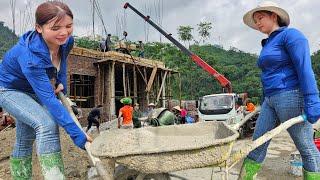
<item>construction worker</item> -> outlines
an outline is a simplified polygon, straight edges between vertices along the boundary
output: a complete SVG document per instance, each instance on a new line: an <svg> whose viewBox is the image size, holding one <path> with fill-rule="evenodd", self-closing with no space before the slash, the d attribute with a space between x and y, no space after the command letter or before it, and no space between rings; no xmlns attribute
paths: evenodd
<svg viewBox="0 0 320 180"><path fill-rule="evenodd" d="M111 49L112 42L111 39L111 34L108 34L106 39L105 42L106 51L110 51Z"/></svg>
<svg viewBox="0 0 320 180"><path fill-rule="evenodd" d="M140 128L141 126L141 121L138 119L142 117L142 114L139 108L139 104L137 103L135 103L134 106L133 118L133 122L134 128Z"/></svg>
<svg viewBox="0 0 320 180"><path fill-rule="evenodd" d="M124 105L121 109L120 107L118 118L118 128L127 129L132 129L133 127L133 107L131 106L132 102L132 99L128 97L124 97L126 98L123 98L119 101Z"/></svg>
<svg viewBox="0 0 320 180"><path fill-rule="evenodd" d="M267 35L266 39L262 40L262 48L257 63L262 72L261 77L263 88L264 99L261 107L261 111L257 120L253 136L254 140L260 137L278 125L294 117L305 114L305 121L294 125L287 129L301 155L303 163L303 169L304 179L320 179L320 154L313 141L313 133L312 124L317 122L320 117L320 105L319 92L311 64L310 51L307 38L298 30L293 28L288 28L290 21L288 13L274 2L266 1L261 3L255 8L246 13L243 18L244 23L250 27ZM269 141L250 152L244 161L240 175L240 179L253 179L261 168L263 162L266 156L268 146L270 142Z"/></svg>
<svg viewBox="0 0 320 180"><path fill-rule="evenodd" d="M84 150L86 141L92 141L92 139L78 127L66 109L55 95L61 91L66 93L67 87L67 57L73 46L74 39L71 35L73 30L73 15L68 6L60 1L49 1L41 4L37 7L35 14L35 30L29 31L22 35L18 43L11 49L6 54L0 66L0 106L4 109L16 119L16 139L12 154L10 158L10 163L12 179L32 179L32 155L33 143L36 139L36 149L43 175L45 180L53 178L57 180L64 179L64 167L62 159L58 124L62 127L71 138L76 146ZM56 82L53 87L51 82Z"/></svg>
<svg viewBox="0 0 320 180"><path fill-rule="evenodd" d="M181 111L181 110L180 106L174 106L172 109L172 111L175 116L175 124L183 124L186 122L182 122Z"/></svg>
<svg viewBox="0 0 320 180"><path fill-rule="evenodd" d="M183 124L187 123L186 122L186 119L188 112L185 108L182 108L180 112L181 122Z"/></svg>
<svg viewBox="0 0 320 180"><path fill-rule="evenodd" d="M255 111L255 106L251 101L249 98L246 100L246 112L250 113L254 111Z"/></svg>
<svg viewBox="0 0 320 180"><path fill-rule="evenodd" d="M140 57L144 58L144 45L141 40L140 42L139 40L139 52L138 57Z"/></svg>
<svg viewBox="0 0 320 180"><path fill-rule="evenodd" d="M152 117L152 115L156 106L155 105L154 103L149 103L148 106L147 111L147 115L150 120Z"/></svg>
<svg viewBox="0 0 320 180"><path fill-rule="evenodd" d="M97 106L91 110L87 118L88 124L86 131L87 132L88 132L92 125L93 124L95 124L97 128L98 134L100 134L100 132L99 128L100 124L99 120L101 119L101 110L103 106L101 105L99 105Z"/></svg>
<svg viewBox="0 0 320 180"><path fill-rule="evenodd" d="M106 52L107 50L105 49L107 49L106 45L106 41L103 37L99 43L100 51L102 52Z"/></svg>

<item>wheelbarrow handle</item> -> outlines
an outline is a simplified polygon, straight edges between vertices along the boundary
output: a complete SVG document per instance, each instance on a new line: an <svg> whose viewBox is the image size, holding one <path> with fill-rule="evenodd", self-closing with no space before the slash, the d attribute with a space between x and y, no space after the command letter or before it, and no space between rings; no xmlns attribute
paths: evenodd
<svg viewBox="0 0 320 180"><path fill-rule="evenodd" d="M85 147L87 153L89 158L90 165L96 167L97 170L100 176L104 179L111 179L107 177L106 177L109 173L108 174L104 167L100 159L96 157L93 156L90 149L91 145L91 143L90 142L86 142ZM73 120L82 131L84 132L81 126L81 125L73 112L71 106L62 92L59 92L58 94L58 98L60 99L62 103L67 109Z"/></svg>
<svg viewBox="0 0 320 180"><path fill-rule="evenodd" d="M246 146L238 151L232 154L228 160L227 164L233 164L237 162L241 159L248 155L250 152L266 142L270 140L275 136L281 133L282 131L287 129L294 125L305 121L306 118L305 115L301 115L294 118L292 118L283 123L282 123L277 127L266 133L262 136L257 139L246 144Z"/></svg>

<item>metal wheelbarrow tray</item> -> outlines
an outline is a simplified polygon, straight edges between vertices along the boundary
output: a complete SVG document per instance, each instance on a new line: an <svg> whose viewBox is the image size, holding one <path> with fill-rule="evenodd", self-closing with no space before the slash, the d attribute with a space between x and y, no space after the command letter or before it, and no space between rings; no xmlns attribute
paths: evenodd
<svg viewBox="0 0 320 180"><path fill-rule="evenodd" d="M140 172L148 174L164 173L169 172L187 169L197 168L220 164L227 161L230 155L233 143L239 135L236 131L230 128L223 122L208 122L192 124L178 125L155 127L150 127L130 130L124 129L118 129L102 132L94 141L91 147L93 156L103 157L109 159L113 159L117 163Z"/></svg>

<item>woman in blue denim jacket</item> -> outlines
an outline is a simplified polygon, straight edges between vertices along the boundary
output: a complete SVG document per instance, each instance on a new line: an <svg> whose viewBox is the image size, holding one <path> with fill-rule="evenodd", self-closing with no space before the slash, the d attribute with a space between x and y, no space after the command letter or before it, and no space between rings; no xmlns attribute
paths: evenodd
<svg viewBox="0 0 320 180"><path fill-rule="evenodd" d="M64 179L64 169L62 160L58 125L64 128L77 146L83 149L86 141L93 141L75 123L67 111L56 97L56 93L60 91L66 92L66 87L67 57L73 46L73 39L71 36L73 29L73 15L69 8L66 4L56 1L50 1L39 5L36 11L36 30L27 32L22 36L17 44L5 54L2 64L0 66L0 106L16 118L16 140L10 162L11 172L13 179L31 179L32 175L32 148L34 140L36 140L36 146L43 174L46 179Z"/></svg>
<svg viewBox="0 0 320 180"><path fill-rule="evenodd" d="M288 28L290 21L288 13L273 2L267 1L261 3L258 7L246 13L243 18L245 24L254 29L266 34L268 37L262 41L262 48L257 63L258 67L262 70L261 77L263 88L264 98L253 136L254 140L276 127L278 124L304 113L308 121L295 125L288 129L289 133L301 155L303 163L304 179L320 179L320 154L313 141L312 123L315 123L320 117L320 106L319 93L311 64L310 51L307 40L301 32L293 28ZM264 161L270 140L251 152L244 161L240 175L240 179L253 179L261 167L261 163Z"/></svg>

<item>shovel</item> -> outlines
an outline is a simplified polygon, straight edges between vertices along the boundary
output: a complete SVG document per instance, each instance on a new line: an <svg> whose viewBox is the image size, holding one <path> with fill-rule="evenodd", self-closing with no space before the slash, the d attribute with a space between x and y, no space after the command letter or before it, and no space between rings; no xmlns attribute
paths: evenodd
<svg viewBox="0 0 320 180"><path fill-rule="evenodd" d="M108 180L113 178L114 177L109 177L109 174L114 174L109 172L114 170L111 168L105 169L100 159L96 157L93 156L90 149L91 143L86 141L85 148L89 158L90 165L93 167L95 167L100 177L104 180ZM79 128L82 130L82 128L75 115L72 110L71 106L62 92L60 92L59 91L58 96L64 106L66 107L72 118Z"/></svg>

